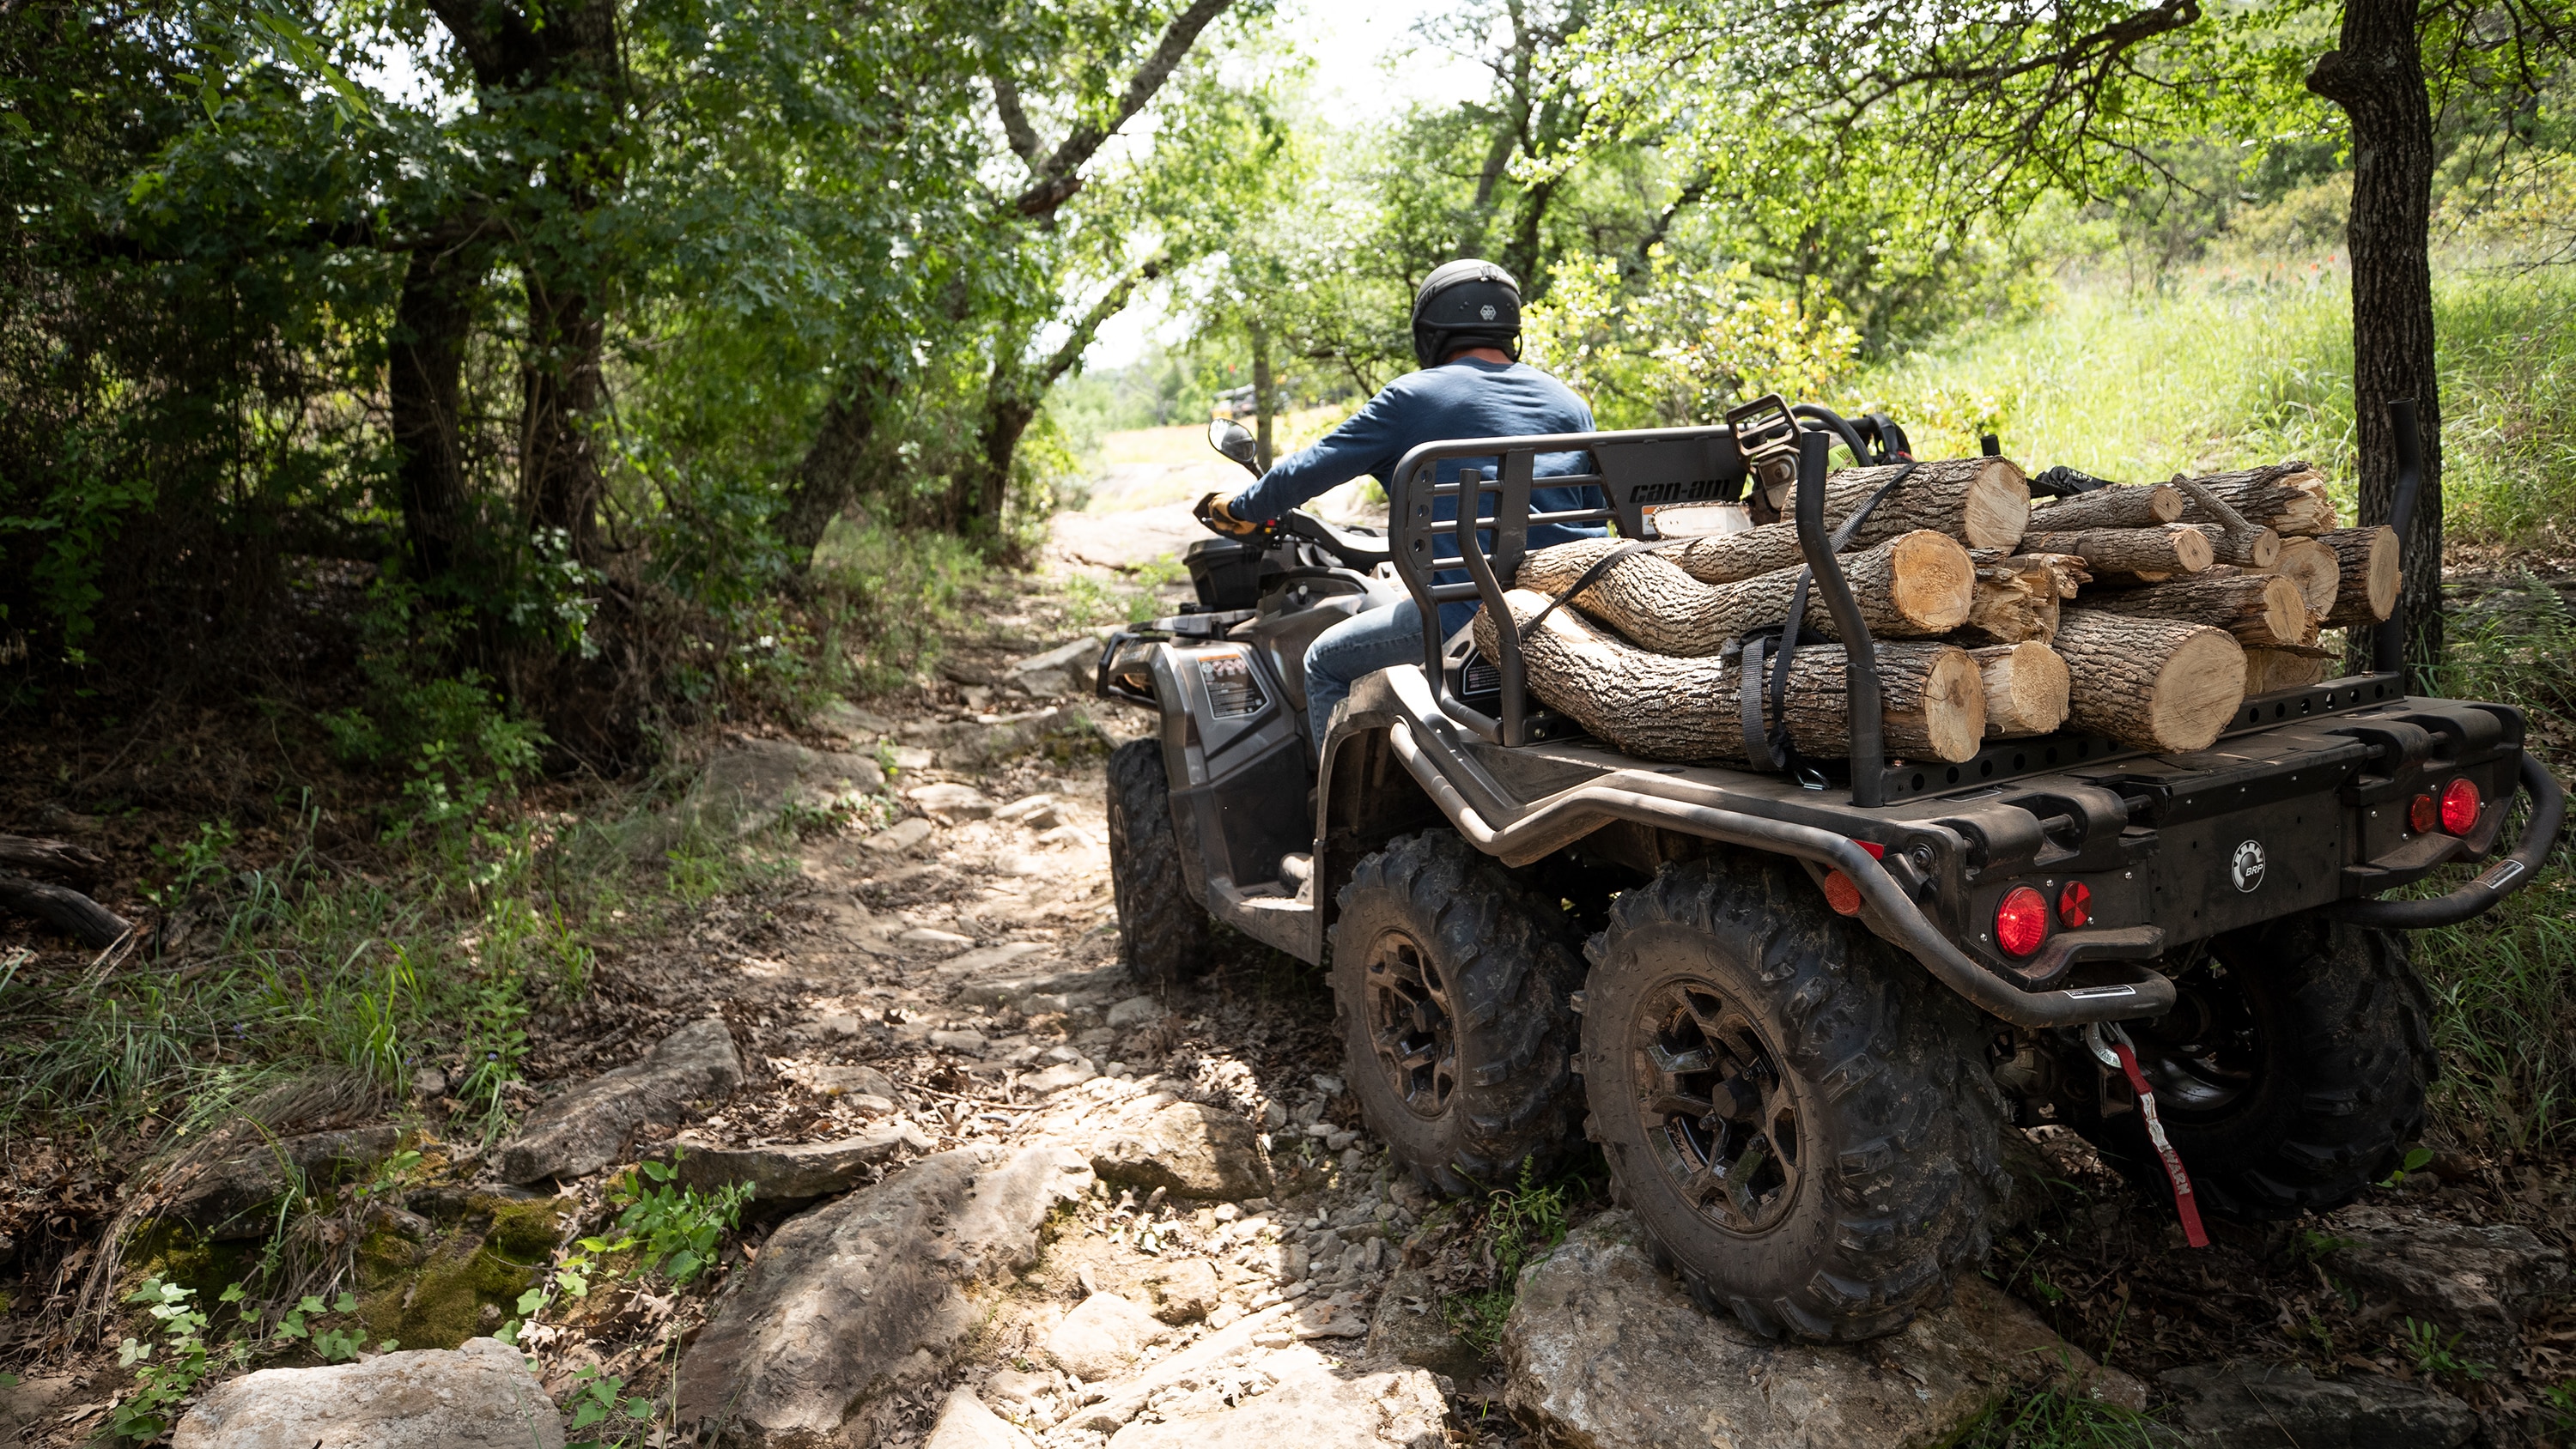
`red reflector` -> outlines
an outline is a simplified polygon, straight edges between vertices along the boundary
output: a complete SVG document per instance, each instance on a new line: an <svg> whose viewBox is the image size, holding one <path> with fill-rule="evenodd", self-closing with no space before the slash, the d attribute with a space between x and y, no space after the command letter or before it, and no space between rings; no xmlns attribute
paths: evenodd
<svg viewBox="0 0 2576 1449"><path fill-rule="evenodd" d="M1862 905L1862 897L1859 888L1846 874L1838 869L1829 869L1824 881L1824 890L1831 908L1839 914L1850 917L1858 914Z"/></svg>
<svg viewBox="0 0 2576 1449"><path fill-rule="evenodd" d="M1876 859L1883 861L1887 847L1879 843L1863 840L1854 840L1853 843Z"/></svg>
<svg viewBox="0 0 2576 1449"><path fill-rule="evenodd" d="M2089 922L2089 904L2092 894L2087 885L2079 881L2067 884L2061 892L2058 903L2058 913L2061 921L2067 928L2080 928Z"/></svg>
<svg viewBox="0 0 2576 1449"><path fill-rule="evenodd" d="M2439 810L2435 798L2429 794L2420 794L2411 801L2408 812L2409 825L2413 831L2420 834L2434 830L2439 821Z"/></svg>
<svg viewBox="0 0 2576 1449"><path fill-rule="evenodd" d="M2030 886L2017 886L2005 895L1997 909L1995 921L1996 942L2003 953L2014 958L2026 958L2039 950L2047 937L2049 906L2042 894Z"/></svg>
<svg viewBox="0 0 2576 1449"><path fill-rule="evenodd" d="M2476 826L2482 807L2482 794L2471 779L2459 778L2446 785L2441 795L2440 814L2442 828L2455 835L2466 835Z"/></svg>

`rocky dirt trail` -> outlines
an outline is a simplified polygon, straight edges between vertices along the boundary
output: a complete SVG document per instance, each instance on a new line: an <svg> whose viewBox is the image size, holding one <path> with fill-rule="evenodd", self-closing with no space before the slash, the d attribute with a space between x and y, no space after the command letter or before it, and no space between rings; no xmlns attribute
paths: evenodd
<svg viewBox="0 0 2576 1449"><path fill-rule="evenodd" d="M770 884L718 899L683 936L606 962L583 1008L539 1023L520 1129L487 1152L376 1127L295 1137L266 1158L211 1170L183 1214L220 1243L243 1211L276 1193L259 1161L319 1170L419 1145L419 1187L347 1212L356 1322L407 1347L352 1363L241 1376L197 1401L174 1442L197 1449L274 1445L607 1443L1020 1449L1448 1445L1939 1445L2015 1394L2041 1389L2158 1414L2170 1442L2217 1446L2514 1443L2548 1420L2531 1398L2372 1351L2369 1326L2421 1318L2469 1360L2545 1385L2568 1367L2562 1178L2451 1183L2430 1173L2296 1232L2225 1231L2219 1258L2180 1263L2171 1222L2127 1193L2070 1134L2045 1128L2020 1157L2021 1194L1990 1270L1898 1336L1847 1350L1768 1343L1696 1308L1656 1266L1625 1216L1576 1183L1540 1200L1537 1227L1502 1231L1491 1205L1438 1203L1390 1165L1338 1076L1329 999L1312 973L1247 945L1186 989L1147 991L1120 965L1107 862L1100 748L1152 727L1143 712L1088 699L1089 632L1050 614L1050 588L1171 542L1092 525L1025 603L952 652L932 690L825 709L800 736L728 740L681 808L705 828L773 841L782 811L802 829ZM672 1165L677 1185L749 1193L740 1231L689 1281L592 1269L639 1161ZM96 1426L97 1384L59 1375L0 1392L0 1441L78 1443ZM583 1414L609 1378L653 1407L623 1440ZM490 1340L550 1283L554 1292L516 1332L524 1361ZM2112 1349L2108 1368L2060 1333Z"/></svg>

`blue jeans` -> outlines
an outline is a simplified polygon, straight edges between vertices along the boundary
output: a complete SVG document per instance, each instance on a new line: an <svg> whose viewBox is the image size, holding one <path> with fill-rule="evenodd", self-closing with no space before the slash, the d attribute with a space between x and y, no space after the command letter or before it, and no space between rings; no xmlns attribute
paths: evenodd
<svg viewBox="0 0 2576 1449"><path fill-rule="evenodd" d="M1304 679L1312 741L1320 754L1331 715L1358 679L1378 670L1423 660L1423 626L1417 604L1408 597L1391 607L1360 613L1331 627L1316 637L1304 655Z"/></svg>

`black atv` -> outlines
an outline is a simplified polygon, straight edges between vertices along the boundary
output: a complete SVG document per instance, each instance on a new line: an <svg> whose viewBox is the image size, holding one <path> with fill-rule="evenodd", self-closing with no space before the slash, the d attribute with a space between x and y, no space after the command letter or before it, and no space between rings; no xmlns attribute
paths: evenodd
<svg viewBox="0 0 2576 1449"><path fill-rule="evenodd" d="M1585 1136L1601 1146L1621 1196L1698 1299L1767 1334L1840 1342L1893 1332L1988 1247L1987 1214L2008 1191L2001 1134L2040 1121L2070 1125L2198 1233L2197 1208L2258 1220L2332 1208L2387 1176L2422 1125L2433 1061L2429 1005L2397 930L2463 921L2531 879L2561 825L2564 793L2523 749L2524 718L2514 707L2407 695L2386 632L2378 671L2249 699L2209 751L2151 756L2081 732L1998 742L1959 766L1885 760L1871 644L1822 524L1825 461L1837 440L1863 462L1902 455L1902 432L1801 405L1785 439L1769 424L1436 443L1402 460L1386 538L1293 514L1274 535L1189 549L1197 607L1111 638L1099 663L1098 690L1159 709L1161 737L1120 747L1108 764L1112 871L1128 964L1146 982L1179 982L1206 968L1213 920L1329 969L1349 1079L1372 1129L1425 1185L1451 1194L1504 1184ZM1849 649L1853 758L1781 773L1641 761L1609 749L1525 696L1517 637L1506 622L1496 659L1437 632L1438 603L1476 598L1497 615L1534 521L1607 524L1625 539L1655 539L1658 511L1746 496L1794 499L1802 553ZM1301 657L1323 627L1406 594L1426 618L1423 661L1363 678L1320 741L1308 739ZM2518 789L2532 799L2518 846L2470 883L2434 900L2374 900L2446 863L2492 855ZM1581 451L1603 506L1533 518L1533 459ZM1211 441L1248 463L1242 428L1218 423Z"/></svg>

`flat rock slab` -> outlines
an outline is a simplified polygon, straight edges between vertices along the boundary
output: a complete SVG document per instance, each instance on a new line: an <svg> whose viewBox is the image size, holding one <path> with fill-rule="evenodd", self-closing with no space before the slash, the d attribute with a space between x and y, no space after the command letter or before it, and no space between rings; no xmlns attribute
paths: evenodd
<svg viewBox="0 0 2576 1449"><path fill-rule="evenodd" d="M961 1386L952 1390L933 1429L921 1449L1033 1449L1033 1440L987 1407L973 1390Z"/></svg>
<svg viewBox="0 0 2576 1449"><path fill-rule="evenodd" d="M1148 1347L1168 1336L1169 1330L1140 1305L1115 1293L1101 1292L1090 1295L1056 1325L1040 1348L1046 1358L1064 1371L1085 1380L1106 1380L1126 1371Z"/></svg>
<svg viewBox="0 0 2576 1449"><path fill-rule="evenodd" d="M177 1426L172 1449L563 1449L565 1434L556 1409L529 1371L520 1352L489 1338L475 1338L456 1350L401 1351L341 1366L260 1371L231 1380L207 1395Z"/></svg>
<svg viewBox="0 0 2576 1449"><path fill-rule="evenodd" d="M519 1185L547 1178L579 1178L622 1159L639 1131L646 1125L677 1125L695 1103L719 1103L730 1098L743 1082L743 1068L728 1029L722 1019L710 1017L684 1026L656 1045L644 1059L574 1086L542 1103L498 1156L502 1180Z"/></svg>
<svg viewBox="0 0 2576 1449"><path fill-rule="evenodd" d="M1449 1326L1439 1297L1426 1271L1419 1267L1402 1267L1390 1277L1376 1302L1365 1352L1375 1362L1419 1367L1448 1376L1460 1384L1472 1383L1483 1374L1483 1357Z"/></svg>
<svg viewBox="0 0 2576 1449"><path fill-rule="evenodd" d="M1344 1367L1312 1349L1298 1346L1257 1359L1256 1367L1275 1382L1263 1392L1243 1397L1230 1407L1209 1390L1162 1406L1160 1421L1139 1420L1122 1427L1109 1441L1110 1449L1376 1449L1441 1449L1446 1405L1432 1374L1412 1368L1361 1371Z"/></svg>
<svg viewBox="0 0 2576 1449"><path fill-rule="evenodd" d="M1254 1125L1240 1116L1199 1103L1175 1102L1101 1140L1092 1150L1092 1168L1105 1181L1135 1186L1142 1193L1161 1186L1174 1197L1212 1201L1235 1201L1270 1194L1273 1172Z"/></svg>
<svg viewBox="0 0 2576 1449"><path fill-rule="evenodd" d="M705 828L742 834L758 828L792 805L818 805L852 793L880 793L886 784L879 761L867 755L812 750L784 740L750 739L740 741L712 758L682 806L685 817Z"/></svg>
<svg viewBox="0 0 2576 1449"><path fill-rule="evenodd" d="M1063 1147L1032 1147L1013 1152L968 1148L919 1159L875 1185L794 1217L774 1231L751 1269L738 1275L682 1361L680 1420L718 1429L761 1449L801 1449L833 1443L856 1410L955 1344L978 1322L962 1286L1035 1262L1040 1230L1054 1206L1089 1190L1094 1177L1079 1155Z"/></svg>
<svg viewBox="0 0 2576 1449"><path fill-rule="evenodd" d="M2192 1449L2423 1449L2455 1449L2479 1433L2479 1419L2466 1403L2434 1388L2367 1374L2319 1380L2305 1367L2235 1360L2168 1370L2158 1380L2176 1395L2177 1439Z"/></svg>
<svg viewBox="0 0 2576 1449"><path fill-rule="evenodd" d="M2518 1362L2521 1323L2532 1313L2567 1295L2570 1284L2566 1252L2542 1242L2529 1229L2509 1224L2479 1226L2435 1220L2399 1224L2355 1215L2360 1222L2337 1221L2331 1231L2341 1244L2326 1260L2328 1271L2395 1305L2396 1316L2423 1319L2462 1336L2464 1358L2494 1362Z"/></svg>
<svg viewBox="0 0 2576 1449"><path fill-rule="evenodd" d="M893 1159L906 1148L925 1153L935 1144L920 1128L907 1120L874 1127L853 1137L818 1143L739 1148L686 1145L675 1166L681 1184L707 1193L736 1184L750 1184L754 1201L805 1201L848 1191L868 1177L872 1168Z"/></svg>
<svg viewBox="0 0 2576 1449"><path fill-rule="evenodd" d="M266 1236L276 1227L272 1206L289 1189L289 1173L315 1187L389 1158L400 1143L400 1132L390 1125L305 1134L276 1140L198 1167L167 1185L173 1193L164 1216L190 1225L212 1240L231 1240Z"/></svg>
<svg viewBox="0 0 2576 1449"><path fill-rule="evenodd" d="M1034 1015L1046 1010L1066 1010L1070 998L1089 997L1127 990L1133 979L1124 964L1091 970L995 976L965 983L960 989L957 1000L964 1005L1006 1006Z"/></svg>
<svg viewBox="0 0 2576 1449"><path fill-rule="evenodd" d="M942 977L972 976L1000 969L1024 958L1045 952L1049 947L1043 943L1027 941L1008 941L961 953L939 964L935 970Z"/></svg>
<svg viewBox="0 0 2576 1449"><path fill-rule="evenodd" d="M1574 1230L1552 1254L1524 1271L1503 1335L1508 1406L1549 1438L1596 1449L1665 1449L1686 1445L1724 1445L1731 1449L1802 1449L1812 1445L1925 1446L1946 1443L1967 1421L2011 1393L2063 1378L2070 1364L2104 1397L2129 1398L2131 1393L2022 1306L1973 1273L1959 1278L1950 1306L1923 1314L1900 1333L1859 1346L1815 1346L1765 1340L1729 1318L1704 1314L1650 1258L1630 1215L1611 1211Z"/></svg>

